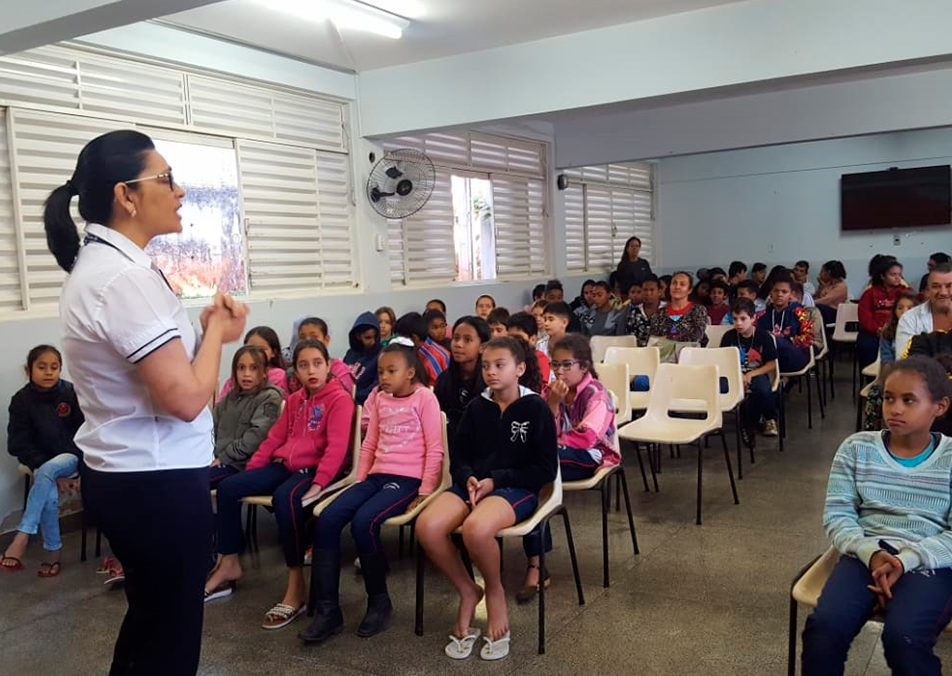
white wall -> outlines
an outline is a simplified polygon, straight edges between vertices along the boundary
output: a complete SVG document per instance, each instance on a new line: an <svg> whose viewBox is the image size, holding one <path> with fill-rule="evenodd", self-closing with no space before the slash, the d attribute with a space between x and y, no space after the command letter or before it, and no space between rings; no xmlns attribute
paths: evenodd
<svg viewBox="0 0 952 676"><path fill-rule="evenodd" d="M840 232L839 178L841 174L876 170L952 163L952 128L945 128L705 154L665 159L659 161L659 227L664 253L664 267L693 269L715 265L726 267L734 259L791 265L800 258L810 260L812 275L826 259L840 259L846 264L851 291L857 295L865 284L868 259L877 253L893 254L906 265L905 276L910 283L917 284L930 252L952 250L952 230L949 226L895 231L902 238L899 246L893 245L893 231Z"/></svg>

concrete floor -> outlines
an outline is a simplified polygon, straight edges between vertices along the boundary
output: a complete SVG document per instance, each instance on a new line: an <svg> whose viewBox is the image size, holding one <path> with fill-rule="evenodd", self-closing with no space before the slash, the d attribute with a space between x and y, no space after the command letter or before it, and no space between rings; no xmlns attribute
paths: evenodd
<svg viewBox="0 0 952 676"><path fill-rule="evenodd" d="M413 635L414 564L408 557L398 561L395 532L385 535L393 558L389 582L397 614L389 631L371 639L358 639L354 632L364 609L363 581L346 568L341 587L347 630L318 648L302 647L295 634L306 625L303 618L284 630L269 632L258 628L264 612L282 597L284 572L271 518L266 512L258 518L262 553L245 557L246 575L235 596L207 605L201 674L209 676L325 674L407 676L478 673L544 675L593 673L666 675L705 674L785 674L789 583L799 568L828 546L820 525L829 465L838 444L851 430L855 415L847 381L839 381L838 395L824 421L815 420L814 430L806 429L805 394L792 393L786 453L778 454L775 444L759 439L756 465L745 464L744 480L738 482L741 505L733 506L718 440L705 452L704 526L694 526L695 452L687 448L679 461L664 457L660 493L645 493L633 453L626 460L641 554L633 558L624 512L610 514L611 588L603 589L599 500L596 493L567 495L580 563L586 604L578 606L562 526L554 526L556 548L548 562L554 580L547 596L547 654L536 655L537 605L511 606L512 652L508 659L489 665L475 655L467 661L451 662L442 652L455 617L456 598L448 584L429 567L426 588L426 635ZM31 545L25 574L0 574L0 669L5 674L105 674L126 601L121 590L103 587L94 561L78 564L78 533L66 536L66 564L59 578L44 581L33 576L41 555L39 545ZM878 640L879 627L870 622L854 643L847 672L852 676L889 674ZM520 585L524 563L519 545L509 542L505 549L506 586L513 591ZM940 639L938 651L946 662L952 655L952 641ZM344 536L345 557L352 558L354 545ZM485 626L485 607L480 605L476 622Z"/></svg>

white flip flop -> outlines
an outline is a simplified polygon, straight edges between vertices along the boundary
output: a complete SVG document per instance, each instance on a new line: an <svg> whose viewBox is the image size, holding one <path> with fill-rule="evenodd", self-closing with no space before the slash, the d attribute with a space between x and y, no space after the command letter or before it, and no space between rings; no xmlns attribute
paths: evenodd
<svg viewBox="0 0 952 676"><path fill-rule="evenodd" d="M508 656L510 648L510 633L508 630L503 637L495 641L491 641L488 637L482 637L486 644L482 648L480 652L480 656L483 660L492 661L503 659Z"/></svg>
<svg viewBox="0 0 952 676"><path fill-rule="evenodd" d="M469 628L466 636L461 639L453 635L449 636L450 642L445 648L445 654L452 659L459 660L466 659L471 655L475 642L479 638L481 633L478 628Z"/></svg>

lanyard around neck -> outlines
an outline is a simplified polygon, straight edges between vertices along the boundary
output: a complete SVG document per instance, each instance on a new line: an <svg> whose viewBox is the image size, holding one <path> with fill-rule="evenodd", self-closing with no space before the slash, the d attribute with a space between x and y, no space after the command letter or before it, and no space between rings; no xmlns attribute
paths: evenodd
<svg viewBox="0 0 952 676"><path fill-rule="evenodd" d="M106 245L125 255L116 245L94 234L86 233L84 241L84 246L92 243ZM150 269L159 274L163 281L172 293L175 294L175 292L171 285L162 271L153 261L150 266Z"/></svg>

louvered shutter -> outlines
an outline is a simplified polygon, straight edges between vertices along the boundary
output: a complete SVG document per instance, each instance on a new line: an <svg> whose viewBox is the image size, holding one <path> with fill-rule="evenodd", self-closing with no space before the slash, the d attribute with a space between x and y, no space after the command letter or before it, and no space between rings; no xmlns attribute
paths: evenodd
<svg viewBox="0 0 952 676"><path fill-rule="evenodd" d="M471 168L478 169L541 177L545 176L544 144L482 134L472 133L470 137L471 149Z"/></svg>
<svg viewBox="0 0 952 676"><path fill-rule="evenodd" d="M404 254L404 279L407 284L451 282L457 278L454 235L454 218L451 172L441 167L437 167L434 189L431 197L422 209L402 221L402 234Z"/></svg>
<svg viewBox="0 0 952 676"><path fill-rule="evenodd" d="M0 310L21 310L24 306L20 272L19 243L14 217L13 190L11 171L9 136L7 132L7 110L0 106Z"/></svg>
<svg viewBox="0 0 952 676"><path fill-rule="evenodd" d="M95 137L115 128L115 123L78 116L13 109L12 114L12 125L15 141L14 170L25 257L29 307L53 305L57 302L65 276L48 249L42 220L44 203L50 192L70 178L75 168L77 156L85 144ZM76 201L74 200L73 219L80 225L79 215L75 210Z"/></svg>
<svg viewBox="0 0 952 676"><path fill-rule="evenodd" d="M319 218L318 180L315 151L259 142L238 141L239 168L248 257L251 292L296 289L318 288L322 285L321 248Z"/></svg>
<svg viewBox="0 0 952 676"><path fill-rule="evenodd" d="M542 180L495 174L491 174L493 201L493 221L495 230L496 269L497 277L523 276L545 271L545 233L543 187Z"/></svg>
<svg viewBox="0 0 952 676"><path fill-rule="evenodd" d="M322 283L325 288L354 286L357 276L353 238L354 211L351 196L349 156L319 150L316 155L317 165L322 269Z"/></svg>
<svg viewBox="0 0 952 676"><path fill-rule="evenodd" d="M587 269L585 221L584 184L579 183L570 183L569 187L562 192L565 202L565 242L568 270L581 272Z"/></svg>

